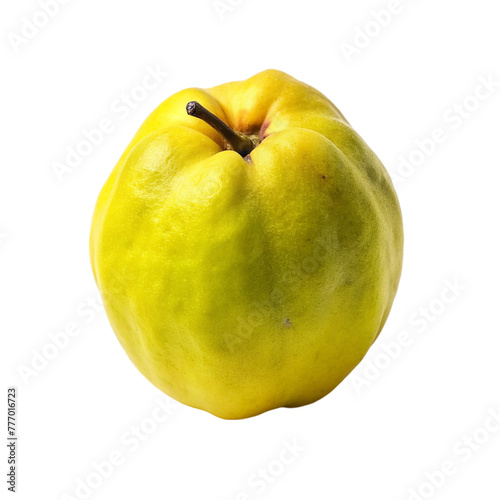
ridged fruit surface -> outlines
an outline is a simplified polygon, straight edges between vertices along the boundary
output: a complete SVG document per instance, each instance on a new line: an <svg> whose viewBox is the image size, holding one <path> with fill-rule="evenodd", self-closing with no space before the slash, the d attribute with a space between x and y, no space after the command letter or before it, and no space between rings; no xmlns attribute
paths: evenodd
<svg viewBox="0 0 500 500"><path fill-rule="evenodd" d="M120 159L99 195L92 223L90 249L92 267L112 328L132 362L154 385L178 401L228 419L246 418L280 406L294 407L311 403L331 392L361 360L382 329L396 293L402 267L403 235L400 207L391 181L381 162L333 104L318 91L280 71L267 70L245 81L224 84L207 90L193 88L181 91L167 99L147 118ZM258 144L247 157L228 149L223 137L205 122L186 113L186 103L196 100L234 130L252 137Z"/></svg>

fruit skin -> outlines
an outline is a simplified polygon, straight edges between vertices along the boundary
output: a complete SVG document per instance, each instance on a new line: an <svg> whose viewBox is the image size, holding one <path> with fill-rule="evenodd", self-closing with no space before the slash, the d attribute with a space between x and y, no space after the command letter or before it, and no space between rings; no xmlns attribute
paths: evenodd
<svg viewBox="0 0 500 500"><path fill-rule="evenodd" d="M176 400L226 419L247 418L280 406L295 407L315 402L333 390L361 360L385 324L397 289L402 266L403 234L400 208L391 180L380 161L337 109L322 93L280 71L266 70L245 81L229 83L206 90L191 88L177 93L163 102L145 121L122 156L100 193L93 217L90 244L91 264L111 325L132 362L157 387ZM263 138L247 159L226 148L223 138L203 121L186 115L186 103L195 99L237 131Z"/></svg>

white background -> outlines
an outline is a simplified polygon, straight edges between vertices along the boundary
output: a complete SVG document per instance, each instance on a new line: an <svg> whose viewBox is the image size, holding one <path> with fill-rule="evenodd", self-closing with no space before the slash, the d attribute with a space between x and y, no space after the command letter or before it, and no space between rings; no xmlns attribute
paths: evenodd
<svg viewBox="0 0 500 500"><path fill-rule="evenodd" d="M0 234L2 361L2 388L15 384L19 389L18 448L19 456L18 499L55 499L84 498L86 488L76 486L90 480L89 498L208 499L403 499L434 498L455 500L500 498L500 425L492 422L500 410L498 221L500 170L499 138L500 90L498 83L479 101L473 97L482 79L500 83L498 5L492 0L458 1L403 0L384 28L373 16L390 5L388 0L295 1L223 0L228 10L218 13L211 0L186 1L134 0L68 0L43 27L27 29L25 18L44 23L37 0L3 1L0 14L2 73L0 99L1 133ZM331 98L391 171L402 204L406 239L404 269L398 295L386 328L363 361L339 387L320 402L298 409L279 409L251 419L230 422L176 403L167 421L155 424L157 401L170 401L139 374L118 344L104 314L95 301L97 294L88 259L89 224L97 194L124 148L149 112L173 92L189 86L206 87L247 77L267 68L281 69L314 86ZM78 166L58 178L53 167L104 119L112 120L113 128ZM138 89L150 66L166 73L157 87L142 94ZM51 337L74 324L80 330L54 355ZM106 478L96 475L94 465L120 453L122 460ZM132 91L143 100L125 109L117 102ZM139 445L130 438L134 428L143 426L149 433ZM19 370L31 366L38 355L36 374L22 377ZM433 146L427 141L438 128L446 139ZM295 443L298 455L283 454L284 442ZM429 153L422 159L415 141L426 142ZM435 474L444 464L454 472L446 476ZM408 342L403 348L395 344L405 331ZM254 481L264 470L272 481ZM415 165L402 167L402 158L411 158ZM356 53L346 56L347 44L355 46ZM456 118L465 101L467 110L463 118ZM54 358L40 361L42 351ZM0 458L6 464L6 446Z"/></svg>

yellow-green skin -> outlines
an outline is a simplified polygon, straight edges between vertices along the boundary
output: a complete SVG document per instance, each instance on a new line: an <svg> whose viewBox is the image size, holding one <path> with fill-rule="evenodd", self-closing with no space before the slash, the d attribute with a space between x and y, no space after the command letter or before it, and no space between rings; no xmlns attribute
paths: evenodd
<svg viewBox="0 0 500 500"><path fill-rule="evenodd" d="M267 70L245 81L224 84L207 90L193 88L181 91L167 99L147 118L124 153L100 193L92 223L90 251L93 270L112 327L132 362L154 385L178 401L228 419L247 418L277 407L294 407L312 403L332 391L361 360L382 329L396 293L402 265L403 235L400 208L391 180L380 161L332 103L318 91L280 71ZM203 121L186 114L186 104L195 99L235 130L263 140L246 159L227 148L222 136Z"/></svg>

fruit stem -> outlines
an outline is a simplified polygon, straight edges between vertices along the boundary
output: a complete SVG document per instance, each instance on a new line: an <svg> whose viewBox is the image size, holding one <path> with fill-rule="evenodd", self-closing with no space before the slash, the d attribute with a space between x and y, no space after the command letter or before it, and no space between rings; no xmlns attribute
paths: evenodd
<svg viewBox="0 0 500 500"><path fill-rule="evenodd" d="M221 120L196 101L191 101L186 106L186 110L188 115L201 119L221 134L231 148L243 157L247 156L254 148L255 146L254 142L248 137L242 134L237 133Z"/></svg>

